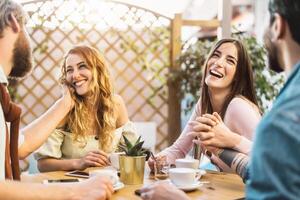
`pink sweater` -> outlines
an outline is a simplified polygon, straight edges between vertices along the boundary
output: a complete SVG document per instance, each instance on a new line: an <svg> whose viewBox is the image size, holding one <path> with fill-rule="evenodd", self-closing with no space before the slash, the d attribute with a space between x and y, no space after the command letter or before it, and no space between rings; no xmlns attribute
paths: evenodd
<svg viewBox="0 0 300 200"><path fill-rule="evenodd" d="M261 116L257 107L252 103L243 97L239 96L233 99L229 104L224 118L224 122L227 127L232 131L242 136L242 139L240 143L236 145L234 149L241 152L245 154L249 154L251 150L252 142L252 137L256 127L260 120ZM183 131L180 136L173 145L160 152L159 155L166 155L169 163L174 163L176 159L185 157L185 156L191 149L193 145L193 136L186 135L190 132L192 132L192 128L190 125L186 125ZM211 159L216 165L224 171L232 171L229 167L218 158L213 155ZM201 116L201 106L200 101L198 101L189 122L195 120L196 117Z"/></svg>

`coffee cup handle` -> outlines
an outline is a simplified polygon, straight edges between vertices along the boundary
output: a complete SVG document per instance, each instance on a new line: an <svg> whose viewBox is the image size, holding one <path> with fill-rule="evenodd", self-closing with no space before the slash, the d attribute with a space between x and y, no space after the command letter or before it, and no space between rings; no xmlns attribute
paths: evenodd
<svg viewBox="0 0 300 200"><path fill-rule="evenodd" d="M195 178L197 181L200 180L201 176L202 176L201 171L200 169L196 169L196 174Z"/></svg>

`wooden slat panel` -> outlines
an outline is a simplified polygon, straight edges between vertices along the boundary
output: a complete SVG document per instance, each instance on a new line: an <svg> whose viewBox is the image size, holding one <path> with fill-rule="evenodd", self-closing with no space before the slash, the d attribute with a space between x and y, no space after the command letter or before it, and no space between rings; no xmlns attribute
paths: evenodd
<svg viewBox="0 0 300 200"><path fill-rule="evenodd" d="M203 27L214 28L218 28L220 25L221 24L219 20L214 19L212 20L183 20L182 23L184 26L194 26Z"/></svg>

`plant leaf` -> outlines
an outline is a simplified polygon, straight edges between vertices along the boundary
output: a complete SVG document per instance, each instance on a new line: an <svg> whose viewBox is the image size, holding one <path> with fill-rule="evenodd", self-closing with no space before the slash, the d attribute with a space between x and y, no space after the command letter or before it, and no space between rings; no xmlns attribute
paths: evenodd
<svg viewBox="0 0 300 200"><path fill-rule="evenodd" d="M140 144L141 136L139 136L139 137L135 143L134 146L138 144L139 142Z"/></svg>
<svg viewBox="0 0 300 200"><path fill-rule="evenodd" d="M144 143L144 141L141 141L141 136L135 141L134 145L130 142L124 134L123 133L124 143L126 144L121 143L119 144L119 148L123 151L125 151L126 155L129 156L140 156L144 154L144 149L142 147Z"/></svg>
<svg viewBox="0 0 300 200"><path fill-rule="evenodd" d="M131 142L127 139L125 135L123 135L123 138L125 143L127 147L127 149L131 149L132 147L132 146Z"/></svg>

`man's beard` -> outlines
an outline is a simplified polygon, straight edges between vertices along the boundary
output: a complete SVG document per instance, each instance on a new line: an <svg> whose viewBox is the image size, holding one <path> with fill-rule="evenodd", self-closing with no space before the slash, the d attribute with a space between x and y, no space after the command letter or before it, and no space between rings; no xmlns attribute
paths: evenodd
<svg viewBox="0 0 300 200"><path fill-rule="evenodd" d="M280 64L278 58L278 50L277 46L272 43L271 39L270 32L271 31L267 30L264 35L264 42L266 50L267 50L268 66L270 69L278 73L282 72L283 71L283 67L280 67Z"/></svg>
<svg viewBox="0 0 300 200"><path fill-rule="evenodd" d="M29 39L30 38L26 37L26 34L23 29L20 33L18 38L15 43L13 53L13 66L11 71L9 75L10 78L22 78L30 72L32 68L32 52L30 44Z"/></svg>

